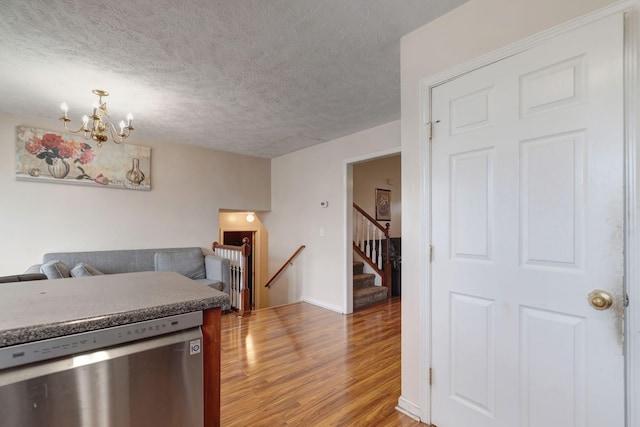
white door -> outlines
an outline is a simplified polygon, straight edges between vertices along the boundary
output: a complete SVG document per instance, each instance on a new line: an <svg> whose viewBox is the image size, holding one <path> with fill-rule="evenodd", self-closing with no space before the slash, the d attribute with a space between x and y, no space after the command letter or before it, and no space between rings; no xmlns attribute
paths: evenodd
<svg viewBox="0 0 640 427"><path fill-rule="evenodd" d="M525 51L432 89L432 242L434 249L432 267L432 424L442 427L620 427L624 425L623 317L623 22L620 14L562 34ZM613 307L602 311L593 308L587 295L598 289L613 295Z"/></svg>

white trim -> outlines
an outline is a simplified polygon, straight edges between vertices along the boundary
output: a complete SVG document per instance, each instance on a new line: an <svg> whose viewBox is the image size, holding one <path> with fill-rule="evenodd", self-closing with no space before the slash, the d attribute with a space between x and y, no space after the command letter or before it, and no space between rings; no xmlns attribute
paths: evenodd
<svg viewBox="0 0 640 427"><path fill-rule="evenodd" d="M343 243L343 259L345 259L345 271L343 289L343 301L344 311L347 315L353 312L353 286L348 284L353 283L353 250L351 250L353 237L353 217L352 213L353 195L353 164L345 162L343 169L344 204L345 212L343 224L344 235L345 239Z"/></svg>
<svg viewBox="0 0 640 427"><path fill-rule="evenodd" d="M639 200L638 169L638 164L640 153L638 149L638 132L640 124L638 121L640 88L638 82L640 78L639 65L640 17L638 11L640 7L640 2L636 0L634 9L628 11L625 15L625 44L624 48L625 70L624 80L625 106L625 153L626 157L625 172L626 185L625 204L626 217L625 230L625 289L629 296L631 302L625 313L625 338L626 390L627 394L626 409L626 426L635 426L640 425L640 371L637 361L640 351L640 342L638 335L640 331L640 311L637 303L640 299L639 279L640 269L638 262L632 262L640 257L640 211L638 207Z"/></svg>
<svg viewBox="0 0 640 427"><path fill-rule="evenodd" d="M423 105L423 110L429 115L422 115L423 119L419 133L420 141L418 149L418 154L423 163L418 191L425 196L421 199L419 216L425 220L420 222L420 236L424 236L424 240L420 245L418 259L426 261L419 264L419 283L426 283L428 286L419 286L419 300L421 304L420 315L420 334L423 338L419 344L421 353L419 358L420 362L420 368L419 375L421 379L420 395L421 407L421 419L427 422L431 420L431 389L429 385L429 369L431 365L431 330L432 318L430 301L432 293L431 282L431 265L427 262L428 258L427 248L431 245L432 240L431 219L431 154L428 125L430 117L431 88L423 85L421 89L421 102L428 101L427 106Z"/></svg>
<svg viewBox="0 0 640 427"><path fill-rule="evenodd" d="M398 400L398 404L395 409L404 414L417 421L421 421L420 415L420 407L414 404L401 396Z"/></svg>
<svg viewBox="0 0 640 427"><path fill-rule="evenodd" d="M625 256L627 293L634 296L626 314L627 408L627 426L640 425L640 370L638 364L632 362L640 357L640 310L634 306L634 299L640 304L640 280L635 278L640 274L640 265L637 261L640 256L640 205L640 186L637 166L640 154L638 143L640 105L638 99L640 92L638 64L640 50L638 37L640 0L623 0L493 51L487 54L420 80L420 135L419 146L421 151L422 167L421 194L423 194L420 217L421 221L421 259L426 259L426 248L431 243L430 186L430 150L425 150L423 142L427 140L427 125L431 118L431 89L475 70L523 52L551 38L617 13L627 12L634 19L628 19L625 35L625 98L626 182L626 235ZM421 323L425 329L420 335L421 367L428 368L431 364L431 312L430 297L432 288L430 269L421 264L418 281L427 285L420 287L420 301ZM429 369L421 369L422 410L418 409L417 413L421 413L421 419L428 423L431 418L430 387L426 373Z"/></svg>
<svg viewBox="0 0 640 427"><path fill-rule="evenodd" d="M401 146L393 147L378 151L364 154L350 158L344 160L344 164L351 164L370 160L390 156L395 155L401 153Z"/></svg>
<svg viewBox="0 0 640 427"><path fill-rule="evenodd" d="M346 260L345 269L343 300L344 311L347 315L353 312L353 288L351 284L353 283L353 268L351 267L353 260L353 252L352 248L353 230L353 164L379 158L395 155L401 153L401 146L397 146L378 151L364 154L343 160L343 188L345 189L343 197L344 205L345 209L344 216L343 228L345 239L343 247L344 252L342 258Z"/></svg>
<svg viewBox="0 0 640 427"><path fill-rule="evenodd" d="M324 301L311 297L307 296L303 296L302 301L313 305L333 311L341 314L345 314L343 309L344 308L337 305L331 304L329 304Z"/></svg>

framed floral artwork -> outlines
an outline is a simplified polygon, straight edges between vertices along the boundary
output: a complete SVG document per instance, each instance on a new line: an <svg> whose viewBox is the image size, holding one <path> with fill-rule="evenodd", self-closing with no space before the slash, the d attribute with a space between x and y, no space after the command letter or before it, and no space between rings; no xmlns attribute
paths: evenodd
<svg viewBox="0 0 640 427"><path fill-rule="evenodd" d="M67 133L62 133L20 126L17 129L16 158L16 179L20 180L70 184L149 191L151 187L151 149L148 147L122 143L118 145L109 140L100 147L92 140L86 140L83 136Z"/></svg>
<svg viewBox="0 0 640 427"><path fill-rule="evenodd" d="M375 215L377 221L391 221L391 191L389 190L375 188Z"/></svg>

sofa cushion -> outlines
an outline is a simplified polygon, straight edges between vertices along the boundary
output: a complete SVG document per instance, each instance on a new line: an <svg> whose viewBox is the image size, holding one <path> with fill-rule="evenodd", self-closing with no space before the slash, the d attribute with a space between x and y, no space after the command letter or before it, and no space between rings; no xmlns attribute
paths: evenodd
<svg viewBox="0 0 640 427"><path fill-rule="evenodd" d="M199 248L191 250L169 251L157 251L154 258L155 271L170 272L176 272L194 280L206 278L204 263L204 256Z"/></svg>
<svg viewBox="0 0 640 427"><path fill-rule="evenodd" d="M46 280L47 276L41 273L30 273L26 274L21 274L17 275L7 276L0 277L0 283L20 282L25 281L42 280Z"/></svg>
<svg viewBox="0 0 640 427"><path fill-rule="evenodd" d="M84 277L89 276L104 275L104 273L93 267L85 263L77 263L70 271L72 277Z"/></svg>
<svg viewBox="0 0 640 427"><path fill-rule="evenodd" d="M67 278L71 277L70 270L68 266L62 262L58 260L52 260L40 266L40 272L46 275L48 279L54 279Z"/></svg>

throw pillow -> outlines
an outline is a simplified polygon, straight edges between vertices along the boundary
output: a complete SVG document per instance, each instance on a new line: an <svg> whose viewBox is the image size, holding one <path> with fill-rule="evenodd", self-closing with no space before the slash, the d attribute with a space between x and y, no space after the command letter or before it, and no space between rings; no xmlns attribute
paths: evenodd
<svg viewBox="0 0 640 427"><path fill-rule="evenodd" d="M67 278L71 277L70 270L68 266L62 262L58 260L53 260L43 264L40 268L40 272L46 275L48 279L54 279Z"/></svg>
<svg viewBox="0 0 640 427"><path fill-rule="evenodd" d="M77 263L70 271L72 277L83 277L101 275L105 274L94 267L84 263Z"/></svg>
<svg viewBox="0 0 640 427"><path fill-rule="evenodd" d="M154 258L155 270L161 272L176 272L194 280L207 278L204 266L204 258L201 249L197 248L193 250L165 251L156 252Z"/></svg>

